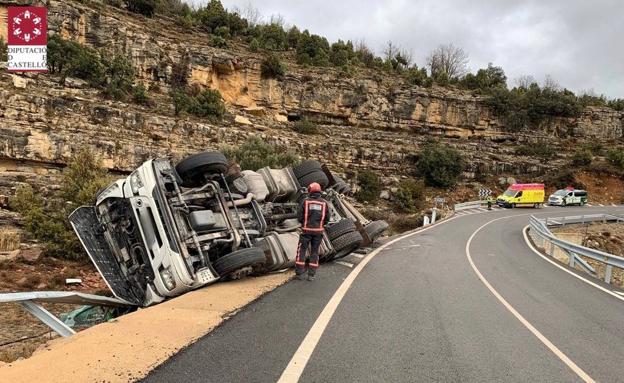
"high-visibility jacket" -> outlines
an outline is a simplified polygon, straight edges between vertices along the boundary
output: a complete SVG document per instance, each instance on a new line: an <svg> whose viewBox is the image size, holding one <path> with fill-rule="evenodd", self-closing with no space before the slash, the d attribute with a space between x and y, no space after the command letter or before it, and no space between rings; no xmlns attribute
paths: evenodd
<svg viewBox="0 0 624 383"><path fill-rule="evenodd" d="M302 226L303 233L322 233L324 230L324 226L328 223L329 219L328 205L326 201L322 198L320 193L312 193L309 197L303 200L300 204L298 212L298 219Z"/></svg>

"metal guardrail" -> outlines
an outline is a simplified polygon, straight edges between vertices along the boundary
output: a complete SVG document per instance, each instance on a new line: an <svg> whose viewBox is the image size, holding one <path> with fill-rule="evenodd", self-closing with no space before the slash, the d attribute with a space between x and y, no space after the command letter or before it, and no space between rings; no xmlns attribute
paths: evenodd
<svg viewBox="0 0 624 383"><path fill-rule="evenodd" d="M584 271L597 277L596 270L581 257L585 257L601 263L605 264L605 270L604 281L611 284L612 271L613 267L624 269L624 257L618 256L598 250L590 248L563 240L557 237L551 232L549 227L554 226L560 227L571 224L584 224L594 222L624 222L624 217L619 215L605 214L594 214L590 215L586 215L539 219L534 216L530 216L529 227L530 227L529 234L534 243L546 251L553 258L556 249L559 248L569 257L569 266L573 268L578 265Z"/></svg>
<svg viewBox="0 0 624 383"><path fill-rule="evenodd" d="M457 211L479 208L483 205L487 204L487 201L480 200L478 201L473 201L456 204L454 206L454 210Z"/></svg>
<svg viewBox="0 0 624 383"><path fill-rule="evenodd" d="M7 293L0 294L0 303L19 303L23 308L60 335L64 337L68 337L76 333L75 331L58 318L43 307L37 302L60 303L83 305L88 304L104 306L119 307L135 306L132 304L120 299L76 292L45 291L33 292Z"/></svg>

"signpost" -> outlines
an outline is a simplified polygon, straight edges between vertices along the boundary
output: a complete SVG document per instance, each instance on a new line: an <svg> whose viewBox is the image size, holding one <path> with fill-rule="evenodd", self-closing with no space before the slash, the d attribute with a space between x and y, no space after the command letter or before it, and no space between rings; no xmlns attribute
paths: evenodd
<svg viewBox="0 0 624 383"><path fill-rule="evenodd" d="M47 72L47 9L44 7L21 7L13 6L7 8L8 14L7 22L8 26L8 34L7 38L8 48L8 61L7 70L11 72Z"/></svg>

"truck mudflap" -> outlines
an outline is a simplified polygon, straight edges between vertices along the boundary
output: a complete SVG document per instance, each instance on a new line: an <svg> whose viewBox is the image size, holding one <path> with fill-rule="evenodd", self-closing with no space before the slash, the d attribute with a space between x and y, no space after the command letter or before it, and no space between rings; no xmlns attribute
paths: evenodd
<svg viewBox="0 0 624 383"><path fill-rule="evenodd" d="M70 223L95 266L116 298L141 306L145 298L143 291L133 286L124 275L103 234L103 229L97 218L95 207L91 206L86 206L76 209L69 217Z"/></svg>

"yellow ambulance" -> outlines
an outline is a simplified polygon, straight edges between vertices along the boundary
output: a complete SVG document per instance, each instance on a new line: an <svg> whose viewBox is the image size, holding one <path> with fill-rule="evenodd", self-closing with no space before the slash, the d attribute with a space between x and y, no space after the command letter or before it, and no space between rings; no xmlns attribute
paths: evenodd
<svg viewBox="0 0 624 383"><path fill-rule="evenodd" d="M543 205L545 196L544 184L533 183L529 184L513 184L501 195L497 197L497 205L501 207L513 208L523 206L529 206L537 208L541 207Z"/></svg>

